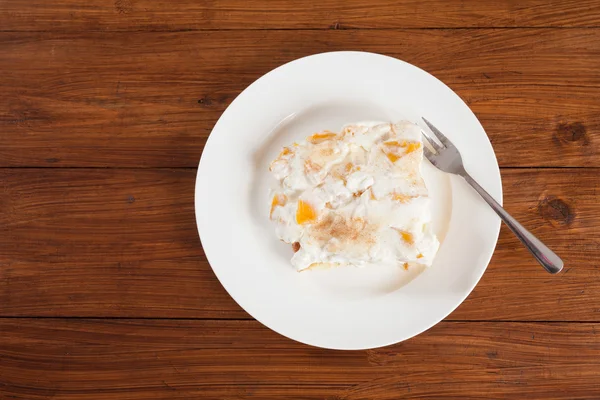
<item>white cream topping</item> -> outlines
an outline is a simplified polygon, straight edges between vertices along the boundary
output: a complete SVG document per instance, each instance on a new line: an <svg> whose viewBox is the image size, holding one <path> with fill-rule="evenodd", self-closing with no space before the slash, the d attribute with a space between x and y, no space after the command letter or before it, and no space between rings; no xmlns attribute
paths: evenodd
<svg viewBox="0 0 600 400"><path fill-rule="evenodd" d="M430 266L440 244L431 230L430 200L421 175L421 164L423 157L420 127L405 120L395 124L361 123L346 125L339 134L326 131L312 135L304 141L285 148L280 155L271 165L270 170L277 181L271 206L271 219L275 222L277 236L286 243L299 243L300 247L291 260L293 266L300 270L325 264L365 266L379 264L403 265L418 264Z"/></svg>

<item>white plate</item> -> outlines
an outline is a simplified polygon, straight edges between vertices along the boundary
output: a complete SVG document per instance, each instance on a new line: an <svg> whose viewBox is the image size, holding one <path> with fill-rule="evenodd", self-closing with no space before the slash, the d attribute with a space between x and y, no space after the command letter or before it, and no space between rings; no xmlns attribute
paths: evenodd
<svg viewBox="0 0 600 400"><path fill-rule="evenodd" d="M408 119L421 125L420 116L425 116L446 134L461 151L466 168L497 200L501 201L501 179L494 152L483 128L465 103L442 82L417 67L387 56L357 52L332 52L307 57L286 64L264 75L240 94L225 111L214 128L203 151L197 176L195 204L198 228L205 253L220 282L241 307L264 325L292 339L319 347L338 349L362 349L378 347L402 341L428 329L451 313L470 293L486 269L496 244L500 222L491 209L459 178L439 172L426 162L423 169L434 207L434 227L442 244L433 266L423 271L405 271L401 268L343 268L297 273L290 263L291 246L278 241L268 217L270 176L268 165L284 146L322 129L339 130L344 123L366 120L394 121Z"/></svg>

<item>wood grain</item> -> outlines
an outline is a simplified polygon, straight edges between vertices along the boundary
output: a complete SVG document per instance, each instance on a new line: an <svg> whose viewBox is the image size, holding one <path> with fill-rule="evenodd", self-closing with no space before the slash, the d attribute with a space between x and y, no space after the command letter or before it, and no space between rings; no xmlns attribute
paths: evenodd
<svg viewBox="0 0 600 400"><path fill-rule="evenodd" d="M79 31L142 30L272 29L276 28L295 29L412 28L511 27L535 26L540 27L554 26L567 27L600 26L600 10L597 1L590 0L584 1L566 0L554 1L534 0L518 1L504 0L491 2L474 0L435 1L401 0L324 0L316 2L307 0L261 0L257 1L231 0L202 1L180 0L174 5L168 2L145 0L88 1L84 3L79 0L61 0L49 2L42 0L21 1L17 0L4 0L0 5L0 18L3 22L1 29L14 31L69 30Z"/></svg>
<svg viewBox="0 0 600 400"><path fill-rule="evenodd" d="M24 399L187 399L192 398L215 399L313 399L376 400L406 398L516 399L531 398L556 399L590 399L600 395L597 377L600 372L600 324L480 323L443 322L423 334L403 343L377 350L344 352L312 348L284 338L253 321L102 320L34 319L0 319L0 397Z"/></svg>
<svg viewBox="0 0 600 400"><path fill-rule="evenodd" d="M600 399L600 394L600 186L600 4L597 0L449 1L423 0L179 0L175 2L148 0L4 0L0 2L0 330L0 399L283 399L380 400L405 398L450 399ZM257 323L230 298L212 272L198 238L193 209L195 169L212 126L236 95L262 74L286 62L314 53L339 50L362 50L386 54L413 63L443 80L472 108L488 132L502 169L505 208L565 259L565 271L556 277L546 274L506 228L502 228L497 249L486 273L469 298L445 321L409 341L378 350L343 352L312 348L284 338Z"/></svg>
<svg viewBox="0 0 600 400"><path fill-rule="evenodd" d="M323 51L355 49L383 53L405 60L425 69L444 81L468 103L480 119L492 141L501 166L599 167L600 102L598 95L600 80L600 29L461 29L457 30L331 31L265 31L82 33L0 33L0 85L3 95L0 100L0 167L196 167L206 139L218 117L235 96L254 80L276 66L299 57Z"/></svg>
<svg viewBox="0 0 600 400"><path fill-rule="evenodd" d="M195 170L97 169L0 169L0 181L3 192L0 198L0 316L133 317L250 318L225 292L214 276L202 252L196 229L193 205ZM467 301L449 317L454 320L600 321L600 284L598 266L600 262L600 175L597 170L545 169L504 169L505 208L565 259L565 272L554 277L545 273L511 233L503 228L497 249L487 273Z"/></svg>

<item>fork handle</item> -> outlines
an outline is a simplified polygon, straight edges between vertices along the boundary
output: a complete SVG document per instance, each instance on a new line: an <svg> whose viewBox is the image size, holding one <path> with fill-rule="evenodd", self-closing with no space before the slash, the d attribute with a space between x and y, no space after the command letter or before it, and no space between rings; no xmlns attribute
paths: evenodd
<svg viewBox="0 0 600 400"><path fill-rule="evenodd" d="M460 175L473 187L498 215L502 220L533 255L540 264L551 274L555 274L561 271L563 267L563 262L558 256L518 222L496 202L494 198L484 189L466 172Z"/></svg>

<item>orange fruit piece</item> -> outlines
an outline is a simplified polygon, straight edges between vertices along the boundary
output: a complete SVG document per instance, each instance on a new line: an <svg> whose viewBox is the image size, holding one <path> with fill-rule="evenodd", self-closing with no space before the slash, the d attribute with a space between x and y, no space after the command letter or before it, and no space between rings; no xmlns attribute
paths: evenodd
<svg viewBox="0 0 600 400"><path fill-rule="evenodd" d="M310 142L316 144L333 138L337 136L335 133L331 133L331 132L326 131L322 133L316 133L306 139Z"/></svg>
<svg viewBox="0 0 600 400"><path fill-rule="evenodd" d="M401 237L407 244L412 245L414 244L414 236L409 232L402 230L394 228L392 229L394 229L399 233Z"/></svg>
<svg viewBox="0 0 600 400"><path fill-rule="evenodd" d="M403 240L409 244L414 244L414 238L412 234L408 232L404 231L401 231L400 234Z"/></svg>
<svg viewBox="0 0 600 400"><path fill-rule="evenodd" d="M284 206L287 202L287 198L285 195L281 194L275 194L272 200L270 211L270 217L272 217L272 215L276 207L280 206Z"/></svg>
<svg viewBox="0 0 600 400"><path fill-rule="evenodd" d="M421 143L417 142L412 142L406 145L406 154L408 154L416 150L417 150L421 147Z"/></svg>
<svg viewBox="0 0 600 400"><path fill-rule="evenodd" d="M394 193L392 196L392 199L398 201L402 203L406 203L410 201L413 197L413 196L406 195Z"/></svg>
<svg viewBox="0 0 600 400"><path fill-rule="evenodd" d="M401 157L393 153L389 152L385 154L391 162L394 163Z"/></svg>
<svg viewBox="0 0 600 400"><path fill-rule="evenodd" d="M396 141L388 141L383 144L391 150L385 152L387 157L393 163L403 156L410 153L415 151L421 147L421 143L417 142L410 142L404 141L400 142ZM396 154L399 148L405 149L402 155Z"/></svg>
<svg viewBox="0 0 600 400"><path fill-rule="evenodd" d="M400 142L393 140L392 141L388 141L384 142L384 146L385 145L388 147L404 147L406 142L407 141Z"/></svg>
<svg viewBox="0 0 600 400"><path fill-rule="evenodd" d="M301 200L298 201L298 206L296 214L296 219L297 223L301 225L313 222L317 220L317 214L310 204Z"/></svg>

